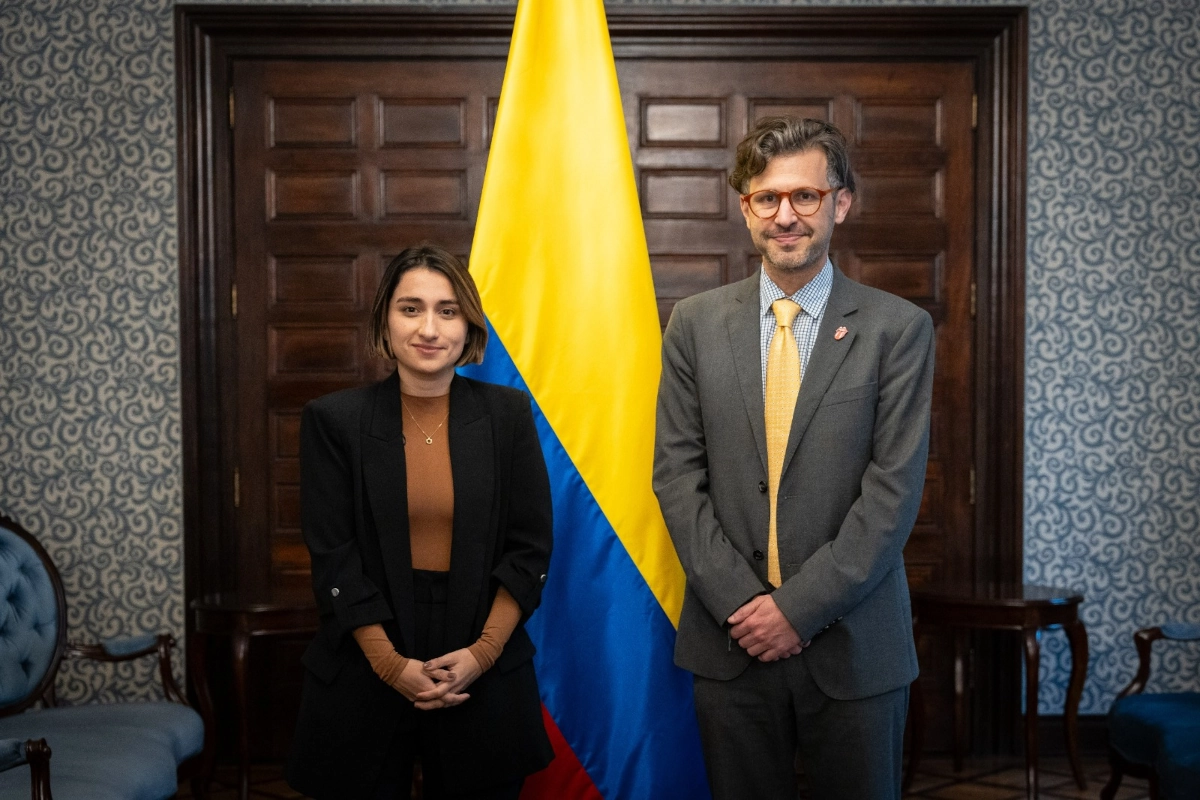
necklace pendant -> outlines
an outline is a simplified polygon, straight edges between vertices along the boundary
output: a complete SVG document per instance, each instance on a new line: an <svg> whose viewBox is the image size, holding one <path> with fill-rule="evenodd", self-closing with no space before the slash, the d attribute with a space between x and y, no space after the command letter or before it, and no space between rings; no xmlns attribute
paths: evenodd
<svg viewBox="0 0 1200 800"><path fill-rule="evenodd" d="M433 441L431 437L426 437L425 442L428 445L432 445Z"/></svg>

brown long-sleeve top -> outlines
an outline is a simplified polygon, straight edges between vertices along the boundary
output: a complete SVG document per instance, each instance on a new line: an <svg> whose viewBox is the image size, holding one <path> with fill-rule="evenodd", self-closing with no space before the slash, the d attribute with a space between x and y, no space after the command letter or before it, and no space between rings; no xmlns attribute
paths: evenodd
<svg viewBox="0 0 1200 800"><path fill-rule="evenodd" d="M413 569L449 571L453 530L454 489L450 458L448 430L449 394L436 397L418 397L401 392L405 448L411 557ZM495 663L520 619L520 606L502 585L498 591L480 638L467 648L485 672ZM396 664L397 676L403 669L404 661Z"/></svg>

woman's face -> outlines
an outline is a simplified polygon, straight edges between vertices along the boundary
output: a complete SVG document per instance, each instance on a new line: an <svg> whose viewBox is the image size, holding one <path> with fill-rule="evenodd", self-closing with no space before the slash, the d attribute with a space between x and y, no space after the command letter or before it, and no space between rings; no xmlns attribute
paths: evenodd
<svg viewBox="0 0 1200 800"><path fill-rule="evenodd" d="M402 382L424 383L445 381L448 386L465 345L468 327L450 281L441 273L426 267L415 267L403 273L394 291L388 308L387 325L389 343L397 364Z"/></svg>

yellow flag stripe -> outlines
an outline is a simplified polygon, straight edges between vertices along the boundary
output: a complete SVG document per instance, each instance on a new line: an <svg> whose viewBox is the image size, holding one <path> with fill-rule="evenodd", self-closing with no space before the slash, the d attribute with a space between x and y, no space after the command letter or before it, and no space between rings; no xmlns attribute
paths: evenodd
<svg viewBox="0 0 1200 800"><path fill-rule="evenodd" d="M660 371L660 334L651 272L602 0L573 0L557 3L522 3L519 7L492 142L470 264L490 320L546 417L632 559L673 624L678 622L685 579L651 488L655 399Z"/></svg>

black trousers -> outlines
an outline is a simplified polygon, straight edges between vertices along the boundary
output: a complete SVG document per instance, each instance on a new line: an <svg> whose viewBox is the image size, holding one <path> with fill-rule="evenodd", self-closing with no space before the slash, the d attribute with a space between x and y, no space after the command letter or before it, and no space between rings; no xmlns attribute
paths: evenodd
<svg viewBox="0 0 1200 800"><path fill-rule="evenodd" d="M437 749L442 743L443 734L440 728L438 710L418 713L416 728L402 726L397 732L375 793L375 800L410 800L415 761L419 760L422 766L422 786L424 800L518 800L523 780L468 793L450 793L446 791ZM448 573L414 569L415 637L413 657L423 661L445 654L444 635L446 606L448 594Z"/></svg>
<svg viewBox="0 0 1200 800"><path fill-rule="evenodd" d="M706 766L714 800L782 800L795 798L797 785L795 767L799 758L810 796L816 800L900 800L903 735L908 703L908 686L861 700L836 700L820 691L800 655L768 664L754 660L740 676L728 681L694 677L694 696Z"/></svg>

